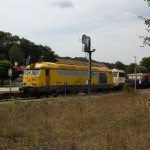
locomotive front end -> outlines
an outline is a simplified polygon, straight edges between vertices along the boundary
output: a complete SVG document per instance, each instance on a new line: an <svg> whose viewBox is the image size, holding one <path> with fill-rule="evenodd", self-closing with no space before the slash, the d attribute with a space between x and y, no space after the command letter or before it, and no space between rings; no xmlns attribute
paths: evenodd
<svg viewBox="0 0 150 150"><path fill-rule="evenodd" d="M41 69L36 67L36 68L27 67L24 72L23 77L22 83L22 87L19 89L21 93L27 94L29 95L33 95L37 94L38 89L41 87L42 83L41 76L40 71L41 73Z"/></svg>
<svg viewBox="0 0 150 150"><path fill-rule="evenodd" d="M23 78L22 87L39 87L40 86L39 82L40 78L40 73L39 75L40 69L27 69L24 71Z"/></svg>

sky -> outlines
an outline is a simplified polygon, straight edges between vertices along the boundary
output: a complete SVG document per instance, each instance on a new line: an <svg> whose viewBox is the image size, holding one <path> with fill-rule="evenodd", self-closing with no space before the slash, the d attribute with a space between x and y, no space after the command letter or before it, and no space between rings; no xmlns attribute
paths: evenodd
<svg viewBox="0 0 150 150"><path fill-rule="evenodd" d="M143 43L139 36L148 35L147 28L143 21L137 17L140 16L150 18L150 8L147 3L143 0L0 0L0 31L8 32L21 38L25 38L36 44L45 46L49 46L53 51L61 57L65 57L66 56L74 58L75 57L88 57L87 53L82 51L82 43L81 39L84 34L91 38L91 49L96 49L96 51L92 53L92 59L98 61L103 62L114 63L119 61L125 64L135 63L135 55L136 57L136 62L139 63L143 57L150 57L150 46L141 47Z"/></svg>

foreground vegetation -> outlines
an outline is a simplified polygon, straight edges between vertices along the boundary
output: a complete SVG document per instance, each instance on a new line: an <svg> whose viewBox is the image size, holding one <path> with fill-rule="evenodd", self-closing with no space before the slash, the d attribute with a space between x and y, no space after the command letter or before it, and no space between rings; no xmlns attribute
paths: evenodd
<svg viewBox="0 0 150 150"><path fill-rule="evenodd" d="M25 102L15 101L8 103L0 104L0 149L3 150L13 150L11 149L20 150L136 150L148 150L150 146L150 99L150 95L137 93L136 94L122 93L123 94L88 97L77 97L64 100L50 101Z"/></svg>

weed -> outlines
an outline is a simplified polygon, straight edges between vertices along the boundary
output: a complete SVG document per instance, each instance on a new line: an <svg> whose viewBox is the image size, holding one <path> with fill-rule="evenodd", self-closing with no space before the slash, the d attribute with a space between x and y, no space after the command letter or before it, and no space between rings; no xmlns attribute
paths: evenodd
<svg viewBox="0 0 150 150"><path fill-rule="evenodd" d="M141 102L149 102L149 95L136 93L130 94L120 94L86 98L87 97L75 97L70 99L54 101L23 102L14 100L10 103L0 105L0 149L4 150L6 149L10 149L49 150L54 150L58 149L65 150L106 150L121 149L119 150L137 149L148 150L150 146L149 140L150 134L150 126L147 125L150 124L150 107Z"/></svg>

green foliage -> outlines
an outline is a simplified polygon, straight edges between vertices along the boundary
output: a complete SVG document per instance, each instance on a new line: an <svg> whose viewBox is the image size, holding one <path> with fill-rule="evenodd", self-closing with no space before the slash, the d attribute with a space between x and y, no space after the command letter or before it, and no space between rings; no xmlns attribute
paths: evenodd
<svg viewBox="0 0 150 150"><path fill-rule="evenodd" d="M126 67L126 71L125 69L126 74L129 74L134 73L135 69L135 63L132 63Z"/></svg>
<svg viewBox="0 0 150 150"><path fill-rule="evenodd" d="M10 62L7 60L3 60L5 61L0 61L0 78L1 80L5 80L9 79L8 73L8 69L10 69ZM13 68L12 64L11 66L12 72L12 78L10 79L14 80L19 77L19 74L17 70Z"/></svg>
<svg viewBox="0 0 150 150"><path fill-rule="evenodd" d="M57 55L52 51L50 47L47 46L37 45L24 38L21 38L21 39L17 36L13 36L9 33L4 32L0 31L0 60L4 60L5 59L10 60L11 57L11 62L14 64L16 61L20 64L18 65L23 65L25 58L26 60L29 55L31 58L31 62L29 63L34 63L38 61L41 61L41 56L43 56L42 59L44 61L52 61ZM20 42L17 46L16 42L18 41Z"/></svg>
<svg viewBox="0 0 150 150"><path fill-rule="evenodd" d="M136 67L136 72L139 73L147 73L148 71L146 67L139 65Z"/></svg>
<svg viewBox="0 0 150 150"><path fill-rule="evenodd" d="M149 7L150 5L150 0L145 0L143 1L147 1Z"/></svg>
<svg viewBox="0 0 150 150"><path fill-rule="evenodd" d="M7 79L8 79L8 70L10 67L10 62L6 60L2 61L0 61L0 79L4 79L2 80Z"/></svg>
<svg viewBox="0 0 150 150"><path fill-rule="evenodd" d="M111 69L115 68L115 64L114 63L110 63L102 62L104 64L109 68Z"/></svg>
<svg viewBox="0 0 150 150"><path fill-rule="evenodd" d="M115 67L116 69L125 70L125 66L122 62L118 61L115 63Z"/></svg>
<svg viewBox="0 0 150 150"><path fill-rule="evenodd" d="M145 57L141 59L143 60L140 62L140 65L144 67L145 67L148 72L150 72L150 57Z"/></svg>
<svg viewBox="0 0 150 150"><path fill-rule="evenodd" d="M24 53L21 49L19 45L15 44L13 45L12 46L9 51L8 53L9 57L10 59L11 57L11 61L14 62L22 62L22 61L24 58Z"/></svg>
<svg viewBox="0 0 150 150"><path fill-rule="evenodd" d="M129 86L131 85L125 84L123 88L123 92L126 93L134 93L134 91L133 87Z"/></svg>
<svg viewBox="0 0 150 150"><path fill-rule="evenodd" d="M103 150L148 150L149 148L150 126L148 125L150 122L150 106L146 103L149 98L149 93L145 94L135 93L137 94L123 94L113 94L105 96L81 97L72 97L61 100L53 101L39 101L33 102L29 101L23 102L19 101L19 100L6 103L2 103L0 106L0 150L47 150L51 149L56 150Z"/></svg>
<svg viewBox="0 0 150 150"><path fill-rule="evenodd" d="M147 27L147 31L150 32L150 19L149 18L145 18L141 16L138 17L141 19L142 19ZM148 36L141 36L139 37L143 39L143 45L145 46L146 45L150 46L150 37ZM145 1L149 4L147 5L150 6L150 0L143 0Z"/></svg>
<svg viewBox="0 0 150 150"><path fill-rule="evenodd" d="M84 57L75 57L75 60L84 61L88 61L88 59Z"/></svg>
<svg viewBox="0 0 150 150"><path fill-rule="evenodd" d="M130 74L135 72L135 65L136 65L136 71L138 73L146 73L150 72L150 57L145 57L143 58L142 59L142 60L139 65L137 65L135 63L131 63L130 65L126 66L126 71L125 69L126 74Z"/></svg>

